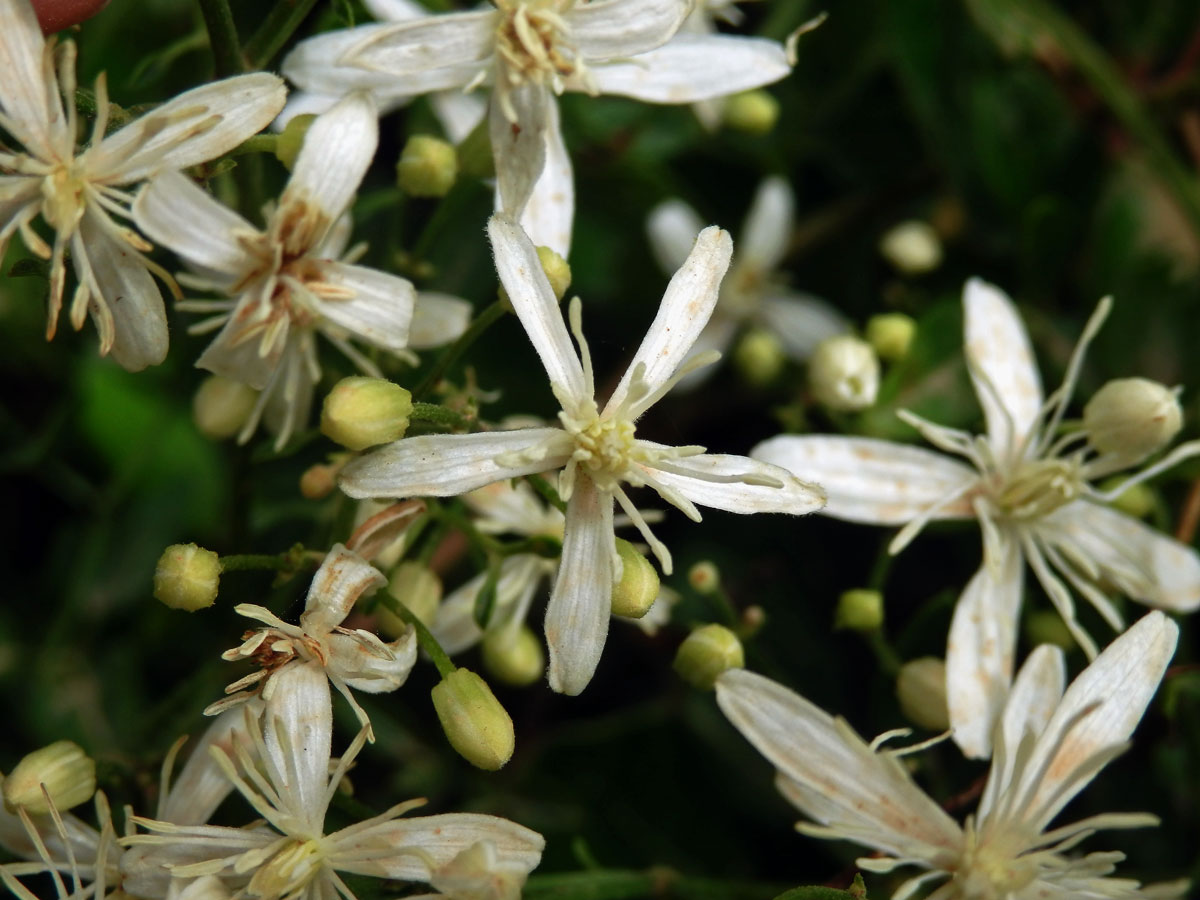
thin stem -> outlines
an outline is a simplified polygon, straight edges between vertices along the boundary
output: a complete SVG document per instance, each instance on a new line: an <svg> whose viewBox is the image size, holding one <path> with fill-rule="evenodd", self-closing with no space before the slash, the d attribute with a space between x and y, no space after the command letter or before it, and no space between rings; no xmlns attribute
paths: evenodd
<svg viewBox="0 0 1200 900"><path fill-rule="evenodd" d="M245 55L253 69L262 69L266 67L291 37L315 4L316 0L277 0L276 4L246 44Z"/></svg>
<svg viewBox="0 0 1200 900"><path fill-rule="evenodd" d="M526 479L538 494L549 503L561 512L566 513L567 504L562 499L557 490L545 476L538 474L526 475Z"/></svg>
<svg viewBox="0 0 1200 900"><path fill-rule="evenodd" d="M442 405L423 402L414 402L409 422L424 422L449 430L457 429L465 430L470 428L471 420L463 414Z"/></svg>
<svg viewBox="0 0 1200 900"><path fill-rule="evenodd" d="M265 570L282 571L289 563L284 554L241 554L220 557L222 572L237 571Z"/></svg>
<svg viewBox="0 0 1200 900"><path fill-rule="evenodd" d="M522 895L527 900L616 900L640 898L676 898L680 900L757 900L776 895L784 890L785 886L756 882L734 881L682 875L666 867L653 867L644 871L628 870L596 870L530 876Z"/></svg>
<svg viewBox="0 0 1200 900"><path fill-rule="evenodd" d="M442 678L456 671L456 667L435 638L422 621L403 603L386 590L380 590L375 594L376 601L414 628L419 645L430 657Z"/></svg>
<svg viewBox="0 0 1200 900"><path fill-rule="evenodd" d="M467 349L496 321L508 311L508 305L498 299L483 310L457 340L441 354L433 367L412 392L414 400L423 397L436 386Z"/></svg>
<svg viewBox="0 0 1200 900"><path fill-rule="evenodd" d="M208 34L216 73L220 77L226 77L247 71L245 61L241 53L239 40L228 0L198 0Z"/></svg>

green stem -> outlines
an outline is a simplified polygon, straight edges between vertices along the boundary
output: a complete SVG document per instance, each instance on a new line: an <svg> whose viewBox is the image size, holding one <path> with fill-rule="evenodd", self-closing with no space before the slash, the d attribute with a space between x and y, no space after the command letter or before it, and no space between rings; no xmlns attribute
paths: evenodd
<svg viewBox="0 0 1200 900"><path fill-rule="evenodd" d="M483 310L457 340L442 353L433 367L412 392L414 400L424 396L436 386L467 349L497 320L507 313L509 306L498 299Z"/></svg>
<svg viewBox="0 0 1200 900"><path fill-rule="evenodd" d="M562 499L557 490L544 475L537 474L525 476L531 486L549 503L561 512L566 513L567 503Z"/></svg>
<svg viewBox="0 0 1200 900"><path fill-rule="evenodd" d="M264 69L291 37L315 4L316 0L279 0L246 44L245 54L253 69Z"/></svg>
<svg viewBox="0 0 1200 900"><path fill-rule="evenodd" d="M881 628L875 628L862 634L871 649L881 670L890 678L894 678L899 672L903 662L887 640Z"/></svg>
<svg viewBox="0 0 1200 900"><path fill-rule="evenodd" d="M222 572L237 571L265 570L280 571L287 567L290 561L285 558L285 554L243 554L224 556L220 557Z"/></svg>
<svg viewBox="0 0 1200 900"><path fill-rule="evenodd" d="M527 882L522 896L527 900L632 900L643 898L675 898L679 900L759 900L776 895L786 888L775 885L686 876L664 867L656 867L645 871L623 870L598 870L557 874L532 875Z"/></svg>
<svg viewBox="0 0 1200 900"><path fill-rule="evenodd" d="M458 412L442 405L423 402L414 402L409 422L422 422L431 424L447 430L469 430L471 423L469 418Z"/></svg>
<svg viewBox="0 0 1200 900"><path fill-rule="evenodd" d="M402 620L414 628L420 647L429 655L440 675L445 678L457 669L436 639L421 620L403 603L386 590L379 590L376 595L377 601Z"/></svg>
<svg viewBox="0 0 1200 900"><path fill-rule="evenodd" d="M228 0L198 0L209 37L209 42L213 55L216 74L220 77L228 77L246 71L245 60L241 54L239 40Z"/></svg>

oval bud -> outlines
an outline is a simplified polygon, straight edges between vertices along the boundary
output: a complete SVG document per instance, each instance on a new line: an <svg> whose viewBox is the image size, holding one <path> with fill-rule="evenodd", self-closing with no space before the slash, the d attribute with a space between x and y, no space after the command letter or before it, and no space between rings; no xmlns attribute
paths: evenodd
<svg viewBox="0 0 1200 900"><path fill-rule="evenodd" d="M406 560L398 565L389 575L388 592L401 601L426 627L432 623L442 600L444 586L439 576L426 565L414 560ZM377 613L381 630L394 640L406 634L409 627L402 619L383 606L378 606Z"/></svg>
<svg viewBox="0 0 1200 900"><path fill-rule="evenodd" d="M848 629L858 631L874 631L882 626L884 618L883 596L880 591L865 589L853 589L843 592L840 596L836 607L834 626L837 630Z"/></svg>
<svg viewBox="0 0 1200 900"><path fill-rule="evenodd" d="M729 629L718 624L708 624L695 629L680 645L673 664L675 671L692 686L702 690L712 690L718 676L729 669L742 667L744 663L744 650L738 637Z"/></svg>
<svg viewBox="0 0 1200 900"><path fill-rule="evenodd" d="M522 624L515 629L508 628L496 629L485 634L482 643L482 661L490 674L505 684L520 687L527 686L541 679L545 668L545 656L540 639L528 626Z"/></svg>
<svg viewBox="0 0 1200 900"><path fill-rule="evenodd" d="M831 410L854 411L865 409L874 403L878 392L880 373L879 359L871 345L848 334L826 339L819 344L809 363L809 382L817 401Z"/></svg>
<svg viewBox="0 0 1200 900"><path fill-rule="evenodd" d="M617 552L622 562L622 576L613 589L611 611L613 615L635 618L643 617L653 604L659 593L660 583L658 575L652 564L628 541L618 538L615 542Z"/></svg>
<svg viewBox="0 0 1200 900"><path fill-rule="evenodd" d="M275 147L275 156L290 172L293 168L308 131L313 122L316 118L316 114L303 114L292 117L286 124L283 131L278 135Z"/></svg>
<svg viewBox="0 0 1200 900"><path fill-rule="evenodd" d="M770 331L755 328L749 331L741 338L734 351L733 359L736 370L747 383L754 387L763 387L774 381L782 372L786 359L784 348L778 337Z"/></svg>
<svg viewBox="0 0 1200 900"><path fill-rule="evenodd" d="M943 256L941 241L936 230L928 223L917 220L909 220L896 225L885 233L880 243L880 252L900 273L907 275L919 275L936 269L941 263Z"/></svg>
<svg viewBox="0 0 1200 900"><path fill-rule="evenodd" d="M570 285L572 278L571 268L566 260L554 250L546 246L537 246L536 252L548 281L556 298L561 301Z"/></svg>
<svg viewBox="0 0 1200 900"><path fill-rule="evenodd" d="M47 797L57 810L65 811L90 799L96 791L95 763L76 743L64 740L59 741L26 755L3 781L2 789L5 808L14 814L19 807L34 815L50 813Z"/></svg>
<svg viewBox="0 0 1200 900"><path fill-rule="evenodd" d="M432 691L432 700L446 736L456 751L475 766L490 771L498 770L511 758L515 745L514 727L511 718L482 678L470 670L459 668L445 677Z"/></svg>
<svg viewBox="0 0 1200 900"><path fill-rule="evenodd" d="M163 553L156 566L153 593L155 598L170 608L194 611L212 606L218 596L219 580L222 569L218 553L199 547L196 543L170 545Z"/></svg>
<svg viewBox="0 0 1200 900"><path fill-rule="evenodd" d="M754 89L732 95L726 100L722 112L722 118L725 125L731 129L754 135L763 135L769 133L775 126L779 117L780 109L778 100L772 94L760 89Z"/></svg>
<svg viewBox="0 0 1200 900"><path fill-rule="evenodd" d="M350 376L339 381L325 399L322 410L320 428L323 434L343 446L356 451L400 439L406 432L413 407L411 393L403 387L385 379L362 376Z"/></svg>
<svg viewBox="0 0 1200 900"><path fill-rule="evenodd" d="M318 463L308 468L301 476L299 484L301 494L305 499L316 500L322 499L330 494L337 485L337 474L341 468L325 464Z"/></svg>
<svg viewBox="0 0 1200 900"><path fill-rule="evenodd" d="M693 589L703 595L708 595L720 589L720 573L716 564L709 560L703 560L696 563L688 570L688 580Z"/></svg>
<svg viewBox="0 0 1200 900"><path fill-rule="evenodd" d="M916 323L912 318L902 313L883 313L871 317L866 326L866 339L881 358L890 362L900 361L908 355L916 330Z"/></svg>
<svg viewBox="0 0 1200 900"><path fill-rule="evenodd" d="M935 731L944 731L950 728L946 695L946 676L944 660L934 657L922 657L906 663L900 669L896 684L896 694L903 713L913 724Z"/></svg>
<svg viewBox="0 0 1200 900"><path fill-rule="evenodd" d="M202 382L193 399L193 419L198 429L204 436L214 440L221 440L233 437L242 429L251 414L260 393L248 385L217 375L211 375Z"/></svg>
<svg viewBox="0 0 1200 900"><path fill-rule="evenodd" d="M398 186L412 197L444 197L450 190L458 178L458 162L457 151L451 143L430 135L414 135L407 140L396 168Z"/></svg>
<svg viewBox="0 0 1200 900"><path fill-rule="evenodd" d="M1084 408L1083 421L1089 444L1098 452L1132 460L1140 460L1163 448L1176 436L1182 426L1182 413L1176 391L1149 379L1136 377L1109 381L1096 392Z"/></svg>

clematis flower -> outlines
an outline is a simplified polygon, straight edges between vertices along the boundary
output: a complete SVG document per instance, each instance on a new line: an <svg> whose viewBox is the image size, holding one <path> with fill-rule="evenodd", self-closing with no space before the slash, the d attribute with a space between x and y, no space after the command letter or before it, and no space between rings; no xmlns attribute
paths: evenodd
<svg viewBox="0 0 1200 900"><path fill-rule="evenodd" d="M1079 644L1093 657L1096 645L1076 620L1070 586L1087 599L1116 631L1123 628L1122 617L1104 592L1112 585L1139 602L1180 612L1200 607L1200 554L1106 505L1115 495L1099 492L1090 482L1143 461L1113 453L1090 453L1085 429L1059 430L1086 348L1109 308L1105 300L1090 321L1068 367L1065 383L1045 400L1026 331L1010 299L997 288L973 278L964 288L964 341L969 373L986 417L987 435L977 436L939 426L904 411L900 416L940 449L967 458L971 466L923 449L874 439L828 436L779 436L759 444L750 455L814 477L829 493L825 514L855 522L904 525L889 548L898 553L927 522L938 519L976 518L982 530L984 563L961 595L953 616L946 653L948 706L955 740L969 757L987 757L990 733L1010 685L1026 560ZM1117 493L1143 481L1200 449L1189 443L1124 482Z"/></svg>
<svg viewBox="0 0 1200 900"><path fill-rule="evenodd" d="M893 900L904 900L928 882L944 880L928 900L1071 900L1075 898L1141 898L1181 896L1187 884L1141 886L1134 880L1109 877L1124 854L1115 851L1067 855L1097 830L1158 825L1157 817L1143 813L1108 813L1049 828L1062 809L1124 748L1157 688L1177 643L1178 627L1160 612L1151 612L1119 637L1064 690L1063 653L1044 644L1024 664L996 726L996 753L976 813L960 826L917 786L896 752L879 749L889 733L868 746L846 723L771 680L745 670L728 670L717 679L717 700L725 715L778 770L776 784L783 796L814 821L797 823L797 831L816 837L850 840L879 852L856 860L860 869L888 873L904 865L927 870L905 882L893 893Z"/></svg>
<svg viewBox="0 0 1200 900"><path fill-rule="evenodd" d="M848 321L823 300L787 289L776 269L786 252L793 225L794 195L784 178L770 177L763 181L753 198L728 276L723 282L717 308L693 347L693 355L712 350L726 351L743 326L760 326L777 338L791 358L801 362L807 359L824 339L849 332ZM702 224L695 210L680 200L669 200L655 207L646 222L652 250L663 271L674 271L682 262ZM683 388L697 387L709 369L700 370L684 381Z"/></svg>
<svg viewBox="0 0 1200 900"><path fill-rule="evenodd" d="M613 584L620 578L621 564L614 544L613 505L618 503L650 545L666 573L671 573L671 557L624 491L626 487L648 486L695 521L701 519L696 503L738 513L772 512L807 513L821 507L821 491L779 468L738 456L709 454L700 447L671 447L635 437L637 420L691 369L682 363L712 312L733 249L728 234L713 226L700 233L691 254L669 284L657 316L620 383L602 408L597 404L590 352L582 334L579 298L572 301L569 319L580 353L572 348L566 324L528 236L510 219L494 215L488 226L500 279L549 376L551 388L562 407L559 426L459 435L433 435L402 439L349 463L343 471L341 486L351 497L453 496L513 477L560 470L559 493L567 502L562 556L546 615L550 686L556 691L578 695L592 678L607 634ZM693 366L711 361L711 357L693 360Z"/></svg>
<svg viewBox="0 0 1200 900"><path fill-rule="evenodd" d="M515 894L488 889L494 884L520 886L539 861L544 842L539 834L500 817L469 813L400 818L425 801L404 802L379 815L326 835L323 819L343 776L366 742L365 727L330 773L332 726L329 680L316 662L305 662L282 669L263 713L261 730L257 719L247 718L250 742L237 744L232 755L216 749L214 759L268 827L185 826L135 816L134 821L147 832L122 839L124 844L143 850L143 865L177 878L216 877L264 900L321 900L338 896L354 899L341 874L407 881L431 882L436 889L449 881L448 896L470 900L507 900ZM479 844L484 847L463 860L463 854ZM466 884L457 880L473 875Z"/></svg>
<svg viewBox="0 0 1200 900"><path fill-rule="evenodd" d="M252 658L262 667L226 687L227 698L210 705L204 712L215 715L259 696L270 701L281 672L291 666L315 663L350 704L373 741L368 716L354 698L351 689L372 693L391 692L404 684L416 660L416 636L411 628L400 638L388 644L369 631L341 627L359 598L387 583L383 575L355 553L335 543L312 579L298 627L284 622L263 606L239 603L235 612L268 625L249 633L241 645L222 654L227 661Z"/></svg>
<svg viewBox="0 0 1200 900"><path fill-rule="evenodd" d="M104 75L96 83L96 116L90 141L84 150L76 150L75 44L45 41L29 0L0 0L0 57L5 75L0 80L0 126L23 150L0 145L0 258L13 234L19 232L29 250L51 264L47 338L54 338L63 302L68 248L78 282L69 306L70 323L77 331L90 313L99 334L101 355L111 354L120 365L133 372L162 361L167 353L168 333L162 298L150 272L170 278L142 254L152 248L141 236L111 217L128 215L129 194L122 189L162 171L193 166L222 155L270 123L284 103L285 90L280 79L264 72L223 80L184 93L106 137L110 112ZM50 245L30 225L39 214L56 233Z"/></svg>

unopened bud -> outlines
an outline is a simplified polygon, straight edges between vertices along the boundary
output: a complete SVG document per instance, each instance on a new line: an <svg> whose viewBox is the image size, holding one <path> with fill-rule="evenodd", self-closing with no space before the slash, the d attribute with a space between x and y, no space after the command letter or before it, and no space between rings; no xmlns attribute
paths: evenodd
<svg viewBox="0 0 1200 900"><path fill-rule="evenodd" d="M546 246L537 246L536 251L544 273L556 298L561 301L570 285L572 278L571 268L566 260L554 250Z"/></svg>
<svg viewBox="0 0 1200 900"><path fill-rule="evenodd" d="M350 376L339 381L325 398L321 416L321 432L339 444L355 451L400 439L406 432L413 406L410 391L386 379L363 376Z"/></svg>
<svg viewBox="0 0 1200 900"><path fill-rule="evenodd" d="M944 660L934 657L922 657L904 664L899 671L896 684L896 692L903 714L916 725L935 731L945 731L950 727L946 695L946 676Z"/></svg>
<svg viewBox="0 0 1200 900"><path fill-rule="evenodd" d="M720 575L718 567L712 561L704 560L693 565L688 572L688 580L693 589L703 595L711 594L720 588Z"/></svg>
<svg viewBox="0 0 1200 900"><path fill-rule="evenodd" d="M482 642L482 661L490 674L505 684L521 687L534 683L542 677L545 667L545 657L541 642L537 636L528 626L522 624L516 629L502 628L487 632Z"/></svg>
<svg viewBox="0 0 1200 900"><path fill-rule="evenodd" d="M90 799L96 791L95 763L76 743L64 739L26 755L3 781L2 789L5 808L12 814L21 808L34 815L50 813L50 802L58 811L65 811Z"/></svg>
<svg viewBox="0 0 1200 900"><path fill-rule="evenodd" d="M874 403L878 392L880 373L879 357L869 343L849 335L842 335L825 339L818 345L809 363L809 381L814 395L819 403L832 410L853 411L865 409Z"/></svg>
<svg viewBox="0 0 1200 900"><path fill-rule="evenodd" d="M402 602L420 621L428 626L433 621L442 599L443 585L440 577L427 566L415 560L406 560L398 565L389 575L388 592ZM380 629L391 638L398 638L405 634L409 626L399 617L383 606L378 608Z"/></svg>
<svg viewBox="0 0 1200 900"><path fill-rule="evenodd" d="M615 543L617 552L622 562L622 577L613 587L611 614L631 618L639 618L646 614L659 594L660 584L658 575L652 564L627 541L617 537Z"/></svg>
<svg viewBox="0 0 1200 900"><path fill-rule="evenodd" d="M1083 420L1089 444L1098 452L1132 460L1143 459L1167 445L1181 429L1182 414L1176 391L1148 379L1135 377L1109 381L1096 392L1084 408Z"/></svg>
<svg viewBox="0 0 1200 900"><path fill-rule="evenodd" d="M194 611L212 606L218 594L219 582L222 567L217 553L200 547L196 543L169 545L160 557L155 570L153 594L160 602L171 608Z"/></svg>
<svg viewBox="0 0 1200 900"><path fill-rule="evenodd" d="M943 255L941 242L937 232L930 224L917 220L909 220L895 226L885 233L880 243L880 253L900 272L907 275L919 275L936 269L941 263Z"/></svg>
<svg viewBox="0 0 1200 900"><path fill-rule="evenodd" d="M498 770L511 758L515 744L514 728L511 718L482 678L470 670L460 668L447 675L432 691L432 700L446 736L456 751L475 766L490 771Z"/></svg>
<svg viewBox="0 0 1200 900"><path fill-rule="evenodd" d="M858 631L874 631L882 626L884 618L883 596L880 591L865 589L851 589L840 594L836 608L834 625L835 629L848 629Z"/></svg>
<svg viewBox="0 0 1200 900"><path fill-rule="evenodd" d="M398 185L404 192L417 197L441 197L446 195L453 186L458 176L458 160L456 148L450 142L428 135L414 135L407 140L396 168Z"/></svg>
<svg viewBox="0 0 1200 900"><path fill-rule="evenodd" d="M866 339L881 358L890 362L900 361L908 355L916 330L916 323L912 318L902 313L884 313L870 317L866 327Z"/></svg>
<svg viewBox="0 0 1200 900"><path fill-rule="evenodd" d="M1112 507L1134 518L1144 518L1154 511L1156 504L1156 496L1153 489L1142 481L1124 489L1109 502ZM1108 494L1118 490L1125 481L1129 480L1129 476L1117 475L1106 480L1098 486L1101 493Z"/></svg>
<svg viewBox="0 0 1200 900"><path fill-rule="evenodd" d="M725 102L722 117L725 125L732 129L754 135L763 135L769 133L774 127L778 119L780 110L779 103L773 95L761 89L753 89L730 96Z"/></svg>
<svg viewBox="0 0 1200 900"><path fill-rule="evenodd" d="M316 114L303 114L295 116L288 121L282 132L278 135L275 147L275 156L290 172L293 168L296 160L302 147L308 131L313 122L316 118Z"/></svg>
<svg viewBox="0 0 1200 900"><path fill-rule="evenodd" d="M739 341L734 350L733 359L736 370L749 385L756 387L763 387L774 381L782 371L786 360L786 356L783 345L776 335L764 329L750 329Z"/></svg>
<svg viewBox="0 0 1200 900"><path fill-rule="evenodd" d="M1069 628L1058 612L1051 610L1038 610L1031 613L1025 620L1025 633L1030 645L1037 646L1043 644L1051 644L1066 650L1074 649L1076 642Z"/></svg>
<svg viewBox="0 0 1200 900"><path fill-rule="evenodd" d="M732 668L741 668L744 664L744 652L740 640L729 628L716 624L708 624L693 630L679 647L673 665L676 672L692 686L702 690L711 690L720 674Z"/></svg>
<svg viewBox="0 0 1200 900"><path fill-rule="evenodd" d="M305 499L318 500L328 496L336 486L339 467L332 466L327 464L315 464L306 470L301 476L299 485L301 494Z"/></svg>
<svg viewBox="0 0 1200 900"><path fill-rule="evenodd" d="M253 410L259 396L258 391L248 385L217 375L211 375L202 382L193 399L193 419L198 429L204 436L214 440L223 440L234 436L242 429Z"/></svg>

